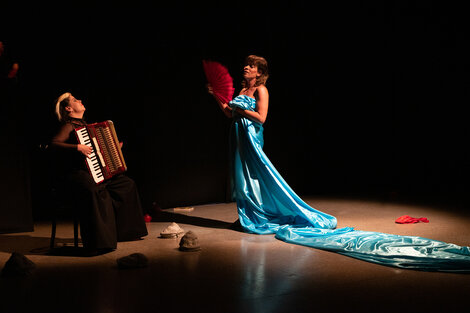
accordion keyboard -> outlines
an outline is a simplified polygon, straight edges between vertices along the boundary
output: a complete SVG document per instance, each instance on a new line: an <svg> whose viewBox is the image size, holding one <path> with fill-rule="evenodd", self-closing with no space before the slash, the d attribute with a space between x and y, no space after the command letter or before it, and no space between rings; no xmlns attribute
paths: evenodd
<svg viewBox="0 0 470 313"><path fill-rule="evenodd" d="M87 165L90 173L97 184L109 179L115 175L125 172L127 168L115 130L113 122L109 120L98 123L88 124L80 128L75 129L77 137L80 143L89 146L93 148L93 152L86 160Z"/></svg>
<svg viewBox="0 0 470 313"><path fill-rule="evenodd" d="M104 181L104 177L103 173L101 169L100 160L96 152L94 150L86 159L90 173L94 179L95 183L99 183ZM81 128L76 131L77 136L80 143L88 146L93 148L92 141L88 133L86 128Z"/></svg>

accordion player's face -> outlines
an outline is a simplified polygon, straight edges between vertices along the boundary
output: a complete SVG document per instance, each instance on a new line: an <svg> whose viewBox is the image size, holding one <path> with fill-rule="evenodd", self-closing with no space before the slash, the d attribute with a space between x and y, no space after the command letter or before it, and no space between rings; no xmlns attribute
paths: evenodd
<svg viewBox="0 0 470 313"><path fill-rule="evenodd" d="M81 101L72 96L70 96L70 100L68 106L68 110L72 115L72 113L76 113L79 114L84 112L85 110L85 108Z"/></svg>

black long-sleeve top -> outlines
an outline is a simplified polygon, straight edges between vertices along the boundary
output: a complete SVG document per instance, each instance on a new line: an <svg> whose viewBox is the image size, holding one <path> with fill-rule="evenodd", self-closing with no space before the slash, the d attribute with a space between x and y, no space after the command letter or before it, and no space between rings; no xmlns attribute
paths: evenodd
<svg viewBox="0 0 470 313"><path fill-rule="evenodd" d="M81 169L87 170L85 156L76 149L79 143L74 130L77 128L88 125L84 119L72 118L67 118L60 126L58 132L53 137L51 141L51 146L55 152L57 165L59 170L66 171Z"/></svg>

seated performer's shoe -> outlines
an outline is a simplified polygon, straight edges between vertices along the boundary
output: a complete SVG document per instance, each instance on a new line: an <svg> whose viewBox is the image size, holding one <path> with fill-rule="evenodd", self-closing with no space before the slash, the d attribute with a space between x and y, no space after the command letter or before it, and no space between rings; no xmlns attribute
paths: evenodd
<svg viewBox="0 0 470 313"><path fill-rule="evenodd" d="M177 224L173 222L163 230L160 234L161 238L173 238L178 237L183 234L184 234L184 229L183 229Z"/></svg>
<svg viewBox="0 0 470 313"><path fill-rule="evenodd" d="M182 251L188 252L201 250L201 248L199 245L198 239L196 235L191 231L188 231L181 239L179 245L179 250Z"/></svg>

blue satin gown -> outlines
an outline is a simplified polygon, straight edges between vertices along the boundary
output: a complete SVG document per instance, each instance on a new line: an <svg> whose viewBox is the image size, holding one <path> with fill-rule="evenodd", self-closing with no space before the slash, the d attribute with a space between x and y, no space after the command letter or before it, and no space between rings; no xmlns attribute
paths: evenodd
<svg viewBox="0 0 470 313"><path fill-rule="evenodd" d="M351 227L336 229L337 221L335 217L315 209L308 205L291 189L269 160L263 151L263 126L238 114L234 110L230 141L232 160L232 192L237 204L240 223L245 231L258 234L275 234L276 238L287 242L335 252L366 261L394 267L430 271L436 271L470 273L470 248L425 238L410 236L403 236L373 232L355 230ZM238 108L254 111L256 107L256 100L245 95L241 95L234 98L229 104L232 109Z"/></svg>

